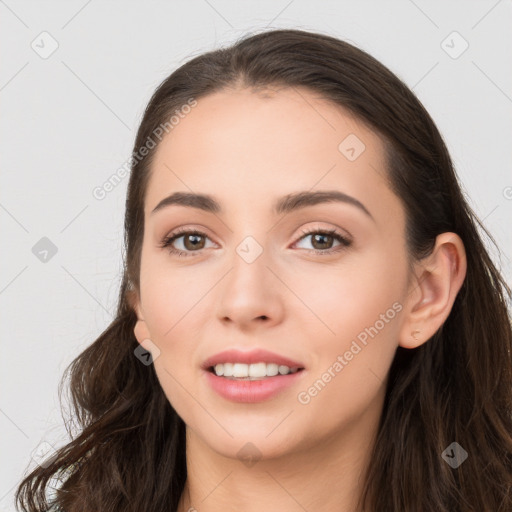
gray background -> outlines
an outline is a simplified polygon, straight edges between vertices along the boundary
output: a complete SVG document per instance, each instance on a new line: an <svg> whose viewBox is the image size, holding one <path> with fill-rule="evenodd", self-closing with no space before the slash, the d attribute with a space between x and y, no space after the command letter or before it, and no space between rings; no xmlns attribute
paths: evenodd
<svg viewBox="0 0 512 512"><path fill-rule="evenodd" d="M0 0L1 175L0 220L3 240L0 285L2 349L0 375L0 511L13 511L12 494L34 452L34 465L49 445L62 446L67 440L59 406L58 385L65 366L102 332L111 320L120 281L123 216L127 177L101 201L92 196L94 188L103 184L128 159L145 104L158 84L174 69L197 54L231 42L248 32L274 27L300 28L332 34L355 44L374 55L411 86L435 120L446 141L471 205L502 248L501 259L493 249L493 257L511 282L512 237L509 226L512 215L512 182L510 144L512 131L511 1L454 1L262 1L202 0L162 2L77 0L57 2ZM58 251L53 255L48 246L48 238ZM53 44L59 47L49 56Z"/></svg>

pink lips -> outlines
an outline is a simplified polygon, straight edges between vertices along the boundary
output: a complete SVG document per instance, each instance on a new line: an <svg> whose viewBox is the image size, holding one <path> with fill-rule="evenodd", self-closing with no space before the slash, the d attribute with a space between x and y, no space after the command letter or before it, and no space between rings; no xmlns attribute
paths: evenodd
<svg viewBox="0 0 512 512"><path fill-rule="evenodd" d="M211 388L222 397L230 401L250 403L260 402L270 399L302 378L305 372L303 364L280 355L261 349L245 352L233 349L221 352L207 359L201 366L204 371L204 377ZM299 371L285 375L278 375L257 380L243 380L231 379L219 376L208 370L217 364L226 362L251 364L261 362L287 366L291 368L298 367Z"/></svg>

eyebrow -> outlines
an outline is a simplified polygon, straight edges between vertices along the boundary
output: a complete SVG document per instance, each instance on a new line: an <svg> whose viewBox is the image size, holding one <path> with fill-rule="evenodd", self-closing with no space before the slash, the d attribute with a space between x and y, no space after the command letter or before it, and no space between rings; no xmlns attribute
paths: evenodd
<svg viewBox="0 0 512 512"><path fill-rule="evenodd" d="M375 220L369 211L360 201L353 197L342 192L334 190L309 192L307 191L298 192L289 194L280 198L273 204L272 209L276 215L287 213L318 204L334 202L339 202L353 205L362 211L373 220ZM176 192L161 200L151 212L153 214L166 207L173 205L178 205L202 210L209 213L220 214L224 213L220 203L211 196L207 194L202 194L186 192Z"/></svg>

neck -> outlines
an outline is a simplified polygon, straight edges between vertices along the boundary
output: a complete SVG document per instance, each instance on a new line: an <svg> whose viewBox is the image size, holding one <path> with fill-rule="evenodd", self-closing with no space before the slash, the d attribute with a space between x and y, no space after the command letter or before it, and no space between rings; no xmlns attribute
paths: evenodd
<svg viewBox="0 0 512 512"><path fill-rule="evenodd" d="M341 431L314 444L303 443L299 449L276 458L266 457L248 462L224 456L214 451L199 437L187 427L187 481L179 503L178 512L224 512L234 510L253 512L264 510L278 510L282 512L313 510L320 512L336 510L342 512L362 512L355 508L362 490L363 478L369 463L376 436L382 408L374 404Z"/></svg>

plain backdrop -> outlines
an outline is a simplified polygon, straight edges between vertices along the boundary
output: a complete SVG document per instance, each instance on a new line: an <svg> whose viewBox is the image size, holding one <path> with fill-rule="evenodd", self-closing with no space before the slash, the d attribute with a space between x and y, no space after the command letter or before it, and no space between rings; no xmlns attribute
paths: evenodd
<svg viewBox="0 0 512 512"><path fill-rule="evenodd" d="M58 386L65 367L109 325L116 304L121 268L124 206L127 177L101 200L94 198L93 190L104 183L129 157L143 110L155 87L176 68L197 54L231 43L247 33L270 28L298 28L318 31L350 41L375 56L408 84L430 112L447 143L470 204L501 247L501 256L491 247L493 256L510 283L512 250L512 165L510 152L512 129L512 2L503 0L456 1L408 0L386 1L343 1L265 0L238 2L231 0L151 1L108 0L28 1L0 0L1 197L2 261L0 276L1 331L0 384L0 512L14 512L13 491L27 468L35 465L41 446L61 446L67 442L58 396Z"/></svg>

